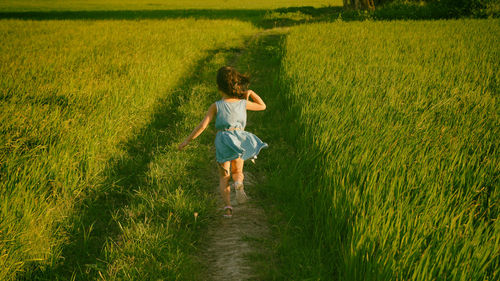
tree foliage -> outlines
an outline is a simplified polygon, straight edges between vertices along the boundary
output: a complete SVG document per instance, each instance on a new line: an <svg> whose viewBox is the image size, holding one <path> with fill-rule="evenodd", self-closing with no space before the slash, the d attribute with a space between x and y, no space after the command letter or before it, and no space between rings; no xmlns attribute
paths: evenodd
<svg viewBox="0 0 500 281"><path fill-rule="evenodd" d="M485 8L487 5L496 0L343 0L344 6L346 9L367 10L373 10L377 7L385 5L385 4L398 3L402 4L407 3L425 3L432 6L437 9L442 9L449 10L451 13L459 15L468 15L474 13L474 11Z"/></svg>
<svg viewBox="0 0 500 281"><path fill-rule="evenodd" d="M349 9L366 10L373 10L375 9L375 5L374 0L343 0L343 4L345 8Z"/></svg>

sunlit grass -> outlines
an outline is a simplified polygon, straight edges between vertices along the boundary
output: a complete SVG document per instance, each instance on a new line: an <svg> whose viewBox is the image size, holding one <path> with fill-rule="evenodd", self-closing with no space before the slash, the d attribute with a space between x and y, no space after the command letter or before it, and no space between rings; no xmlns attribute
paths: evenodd
<svg viewBox="0 0 500 281"><path fill-rule="evenodd" d="M67 238L65 226L76 222L63 222L75 215L72 211L76 200L80 201L88 194L102 189L108 192L128 181L128 177L142 177L134 167L142 167L130 155L130 145L142 149L149 155L153 149L146 146L158 139L140 139L140 130L154 120L155 111L186 95L177 87L192 75L197 62L219 50L240 46L247 36L256 30L249 24L236 21L208 21L187 19L183 20L105 21L44 21L40 22L9 20L0 21L0 119L1 138L0 161L1 165L0 198L0 280L11 278L16 271L27 269L27 264L47 265L60 263L62 245ZM92 222L83 222L82 235L88 235L92 230ZM167 125L175 112L167 112L163 122ZM128 164L117 174L112 170L124 162ZM178 186L169 186L175 190Z"/></svg>
<svg viewBox="0 0 500 281"><path fill-rule="evenodd" d="M170 9L271 9L283 7L304 6L322 7L323 6L342 6L342 0L275 0L271 1L261 0L252 1L248 0L185 0L181 1L167 0L150 0L146 1L130 0L108 0L104 1L92 0L55 0L47 1L25 0L0 0L0 11L27 11L82 10L147 10Z"/></svg>
<svg viewBox="0 0 500 281"><path fill-rule="evenodd" d="M308 238L297 244L284 240L284 259L290 263L290 270L303 277L328 279L334 276L342 280L493 280L499 277L500 230L498 221L500 196L498 186L499 105L498 100L500 73L500 26L498 20L459 20L426 22L374 22L314 24L292 29L284 44L282 84L284 94L298 123L287 128L288 139L297 149L296 161L284 160L281 176L273 189L276 200L286 200L291 219L290 236L300 233Z"/></svg>
<svg viewBox="0 0 500 281"><path fill-rule="evenodd" d="M119 13L98 13L68 14L94 20L0 20L0 281L16 278L49 280L90 279L122 280L195 279L200 267L190 256L214 208L213 198L205 193L213 189L212 136L207 132L184 152L176 152L175 146L203 116L204 110L218 95L213 84L216 69L227 62L228 55L242 47L245 39L259 31L250 22L264 26L284 26L339 18L339 8L266 10L294 6L339 6L342 1L214 1L39 1L0 1L0 11L47 11L38 19L51 18L51 11L167 10L209 9L189 14L192 19L166 19L183 13L124 13L122 21ZM327 23L293 28L282 46L278 46L286 29L251 45L250 58L243 55L239 64L257 78L253 86L268 103L272 124L262 116L253 128L267 127L261 137L271 143L265 173L270 178L265 191L287 218L278 252L283 263L276 276L300 279L379 280L493 280L499 278L498 164L499 21L456 21ZM194 20L198 16L205 18L237 18L230 12L209 10L253 9L265 12L240 12L249 22L234 20ZM164 20L139 20L150 16Z"/></svg>

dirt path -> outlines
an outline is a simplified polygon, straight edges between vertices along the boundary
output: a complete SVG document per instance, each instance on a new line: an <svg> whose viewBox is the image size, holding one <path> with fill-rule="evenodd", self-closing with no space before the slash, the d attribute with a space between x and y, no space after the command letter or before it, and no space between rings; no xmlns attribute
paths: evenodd
<svg viewBox="0 0 500 281"><path fill-rule="evenodd" d="M202 252L201 257L207 269L206 272L205 280L258 280L260 276L258 266L258 259L266 256L269 251L266 247L264 241L271 239L271 235L270 226L266 215L256 198L252 197L252 189L257 185L262 183L264 179L258 178L248 171L248 166L254 165L248 161L245 165L245 189L250 198L248 202L240 205L236 202L234 188L231 189L231 201L233 208L233 215L230 219L222 217L223 211L221 210L217 218L210 227L208 231L208 236L205 240L207 243ZM242 56L246 55L249 49L242 49L235 53L233 59L228 64L236 67ZM257 33L249 40L248 47L254 41L268 34L273 31L270 30ZM218 183L214 183L214 191L218 199L218 205L223 206L224 204L218 189Z"/></svg>
<svg viewBox="0 0 500 281"><path fill-rule="evenodd" d="M219 216L208 231L207 246L202 255L207 267L206 280L255 280L257 278L257 273L253 267L251 259L252 255L258 254L263 251L260 247L262 243L257 242L270 237L270 230L265 213L255 200L251 198L246 204L238 205L234 197L234 189L232 189L231 196L231 202L234 209L232 218L222 218L222 210ZM245 171L245 188L249 194L256 182L252 175ZM222 198L219 198L219 206L223 205ZM216 194L220 197L218 190Z"/></svg>

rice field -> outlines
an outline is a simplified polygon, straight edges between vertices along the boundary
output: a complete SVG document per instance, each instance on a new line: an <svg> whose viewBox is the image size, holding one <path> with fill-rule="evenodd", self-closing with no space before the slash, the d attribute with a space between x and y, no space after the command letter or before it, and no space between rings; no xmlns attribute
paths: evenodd
<svg viewBox="0 0 500 281"><path fill-rule="evenodd" d="M75 223L71 216L78 216L73 206L92 191L108 190L129 180L111 176L111 170L130 156L126 143L139 135L141 129L151 123L159 106L173 106L185 90L179 88L186 79L193 76L192 72L199 61L215 55L220 50L241 46L244 38L256 30L250 24L236 21L208 21L187 19L183 20L103 21L45 21L41 22L6 20L0 22L0 108L1 146L0 247L2 251L0 258L0 279L4 280L18 271L25 271L30 263L50 264L59 262L61 246L69 236L67 226ZM132 176L139 171L132 170L121 174ZM167 115L162 123L167 123L173 119ZM175 193L177 188L173 183L169 190ZM105 182L111 178L119 182ZM176 165L182 165L182 161L177 160Z"/></svg>
<svg viewBox="0 0 500 281"><path fill-rule="evenodd" d="M500 26L498 20L459 20L455 21L408 21L311 24L293 28L284 40L281 81L283 94L296 123L283 132L297 150L294 162L287 158L277 177L274 198L284 204L291 230L287 235L303 237L293 243L284 238L283 255L290 265L287 276L326 280L334 277L340 280L495 280L500 277L499 178L499 136Z"/></svg>
<svg viewBox="0 0 500 281"><path fill-rule="evenodd" d="M94 0L46 0L42 1L32 0L0 0L0 11L64 11L87 10L95 11L106 10L141 10L200 9L212 9L216 10L227 9L253 9L264 10L287 7L310 6L314 7L335 6L342 6L342 0L275 0L271 1L261 0L203 0L185 0L181 1L169 0L150 0L146 1L130 0L108 0L104 1Z"/></svg>
<svg viewBox="0 0 500 281"><path fill-rule="evenodd" d="M279 261L266 278L278 280L495 280L500 277L499 174L499 139L500 20L372 21L343 22L336 9L272 10L281 7L310 6L318 8L343 4L339 0L222 1L218 0L152 1L66 1L0 0L0 280L203 280L200 262L195 258L198 246L217 209L212 191L214 182L213 150L211 128L185 151L179 152L175 148L205 113L204 109L219 96L214 85L216 69L240 56L238 66L256 78L253 86L269 105L267 112L249 123L271 145L258 166L269 182L260 190L261 197L272 202L265 210L275 214L275 251ZM292 25L262 39L255 39L267 26ZM191 9L189 14L164 11ZM67 16L64 11L85 11ZM30 12L43 16L30 18Z"/></svg>

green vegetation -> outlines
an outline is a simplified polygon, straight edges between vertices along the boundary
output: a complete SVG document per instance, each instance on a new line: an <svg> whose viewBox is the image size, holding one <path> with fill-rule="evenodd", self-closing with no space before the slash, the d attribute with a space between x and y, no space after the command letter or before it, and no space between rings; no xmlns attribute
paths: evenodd
<svg viewBox="0 0 500 281"><path fill-rule="evenodd" d="M146 1L130 0L108 0L104 1L98 0L48 0L43 1L31 0L0 0L0 11L54 11L95 10L141 10L182 9L257 9L261 10L273 9L283 7L310 6L318 7L325 6L342 6L342 0L275 0L271 1L265 0L184 0L180 1L176 0L150 0Z"/></svg>
<svg viewBox="0 0 500 281"><path fill-rule="evenodd" d="M122 224L116 232L123 236L129 234L122 215L135 231L142 231L150 218L143 209L161 204L161 215L167 217L169 210L173 213L170 228L159 233L165 239L177 233L177 228L184 227L186 219L192 220L192 213L211 209L206 197L184 177L194 156L180 157L171 144L176 142L184 122L175 105L188 98L192 89L179 88L184 79L192 77L197 61L214 56L217 50L240 47L245 36L256 31L250 24L234 21L199 21L186 20L140 21L49 21L37 22L10 20L0 22L1 47L0 54L1 159L0 235L1 263L0 279L4 280L19 270L29 270L31 262L48 267L58 266L66 241L78 238L70 235L91 235L84 240L100 239L107 230L104 226L98 232L90 219L102 215L111 230ZM151 192L156 196L164 195L161 200L136 207L126 198L145 201ZM84 267L86 253L77 247L75 260ZM141 131L154 121L160 123L150 129L160 130L147 136ZM216 94L216 89L207 86L198 89L200 95L206 92ZM172 255L184 255L177 248L187 247L187 242L170 250ZM104 244L116 241L94 242L97 253ZM155 176L151 187L148 181L148 173L160 173ZM195 118L185 114L189 121L185 125L188 129ZM154 115L168 109L159 121ZM153 154L158 151L162 152L158 161ZM103 255L114 253L106 247ZM134 224L129 221L140 218L141 222ZM157 167L156 161L169 163ZM180 124L170 124L177 118ZM215 73L216 65L209 71ZM107 206L96 206L96 202ZM172 266L183 266L176 262ZM225 62L219 59L218 65Z"/></svg>
<svg viewBox="0 0 500 281"><path fill-rule="evenodd" d="M498 20L348 22L344 20L451 17L427 12L425 4L391 5L370 13L342 11L339 0L226 1L216 0L162 1L158 0L66 1L0 0L0 171L0 280L83 280L92 279L119 280L196 280L200 263L194 257L198 243L217 210L212 192L216 184L212 133L206 132L184 152L177 152L176 145L189 133L218 95L214 85L216 69L234 59L235 53L248 46L248 51L238 58L238 68L253 75L253 87L268 103L267 112L249 115L249 129L271 145L254 168L268 180L259 190L274 218L277 257L259 257L263 272L262 279L357 280L494 280L500 278L498 203L499 155L498 100L500 73L500 26ZM279 29L256 36L263 28L303 25Z"/></svg>
<svg viewBox="0 0 500 281"><path fill-rule="evenodd" d="M344 0L344 5L347 9L354 10L366 10L373 11L382 8L383 11L389 6L392 8L397 7L405 9L410 16L417 11L420 13L424 11L433 14L441 14L441 17L460 17L473 15L476 16L483 16L487 14L498 7L498 0Z"/></svg>
<svg viewBox="0 0 500 281"><path fill-rule="evenodd" d="M382 0L380 4L376 4L376 10L369 14L369 17L376 19L430 19L449 18L472 17L479 18L500 17L500 3L496 0L430 0L426 1L408 0L384 1Z"/></svg>
<svg viewBox="0 0 500 281"><path fill-rule="evenodd" d="M498 219L500 196L498 188L499 155L498 99L500 75L500 27L498 20L481 21L460 20L429 22L373 22L314 24L293 28L283 44L281 109L289 109L288 115L280 111L281 119L288 124L279 134L291 146L280 151L279 161L272 165L280 168L272 174L271 187L264 191L277 201L287 223L281 230L282 242L279 253L284 261L288 278L323 280L336 276L340 280L495 280L500 276L499 265L500 231Z"/></svg>
<svg viewBox="0 0 500 281"><path fill-rule="evenodd" d="M419 6L429 6L430 10L441 10L441 12L448 13L451 15L456 17L474 15L478 15L488 10L496 7L497 9L499 4L497 0L375 0L375 5L394 5L392 4L401 5L407 5L414 4L411 8L415 8Z"/></svg>

